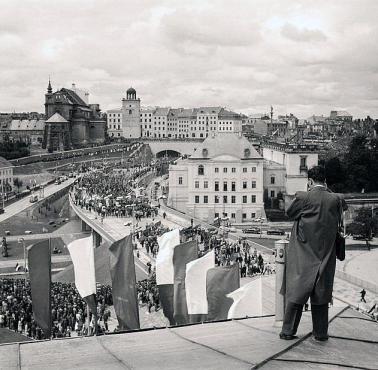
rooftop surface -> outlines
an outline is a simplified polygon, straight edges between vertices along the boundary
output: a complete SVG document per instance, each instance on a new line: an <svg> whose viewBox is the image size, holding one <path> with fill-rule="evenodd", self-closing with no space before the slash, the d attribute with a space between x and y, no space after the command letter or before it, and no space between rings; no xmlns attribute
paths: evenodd
<svg viewBox="0 0 378 370"><path fill-rule="evenodd" d="M95 337L74 338L70 339L0 345L0 369L42 369L46 368L65 369L187 369L302 369L341 369L345 368L368 369L378 369L377 357L378 337L377 323L370 321L357 312L339 303L330 309L330 338L328 342L316 342L310 334L311 328L311 315L308 311L304 313L298 332L299 339L292 341L283 341L278 338L280 326L274 326L274 316L263 317L144 331Z"/></svg>

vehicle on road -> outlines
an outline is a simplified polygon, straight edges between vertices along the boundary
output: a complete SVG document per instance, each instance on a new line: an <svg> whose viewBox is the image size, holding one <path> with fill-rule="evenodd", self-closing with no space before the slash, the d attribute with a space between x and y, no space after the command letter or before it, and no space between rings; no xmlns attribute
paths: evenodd
<svg viewBox="0 0 378 370"><path fill-rule="evenodd" d="M260 234L261 230L258 228L245 228L247 229L243 229L243 233L250 234Z"/></svg>
<svg viewBox="0 0 378 370"><path fill-rule="evenodd" d="M268 235L285 235L285 231L284 230L276 229L268 229L267 232Z"/></svg>
<svg viewBox="0 0 378 370"><path fill-rule="evenodd" d="M0 208L0 214L3 214L5 212L4 208Z"/></svg>
<svg viewBox="0 0 378 370"><path fill-rule="evenodd" d="M353 240L368 240L368 241L372 240L372 237L366 237L365 235L359 234L355 234L352 236Z"/></svg>
<svg viewBox="0 0 378 370"><path fill-rule="evenodd" d="M61 183L60 179L56 179L55 181L55 185L60 185Z"/></svg>
<svg viewBox="0 0 378 370"><path fill-rule="evenodd" d="M31 195L29 199L30 204L31 203L34 203L38 201L38 195L34 194L35 195Z"/></svg>

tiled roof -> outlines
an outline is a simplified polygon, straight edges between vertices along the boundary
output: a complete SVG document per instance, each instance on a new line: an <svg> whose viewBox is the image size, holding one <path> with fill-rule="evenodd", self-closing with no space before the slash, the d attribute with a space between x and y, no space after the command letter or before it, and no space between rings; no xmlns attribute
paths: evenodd
<svg viewBox="0 0 378 370"><path fill-rule="evenodd" d="M223 108L221 107L199 107L201 108L197 108L197 114L219 114L220 112Z"/></svg>
<svg viewBox="0 0 378 370"><path fill-rule="evenodd" d="M223 108L222 109L219 113L219 118L222 119L232 119L230 118L237 119L242 119L241 115L235 112L230 111Z"/></svg>
<svg viewBox="0 0 378 370"><path fill-rule="evenodd" d="M87 104L80 98L78 94L71 90L66 88L62 88L60 91L65 93L69 98L73 104L81 105L83 106L87 106Z"/></svg>
<svg viewBox="0 0 378 370"><path fill-rule="evenodd" d="M12 120L10 125L9 126L9 130L19 131L32 130L39 130L43 131L45 126L45 121L43 120L38 120L32 119L34 120Z"/></svg>
<svg viewBox="0 0 378 370"><path fill-rule="evenodd" d="M158 107L154 113L155 116L167 116L171 108L162 108Z"/></svg>

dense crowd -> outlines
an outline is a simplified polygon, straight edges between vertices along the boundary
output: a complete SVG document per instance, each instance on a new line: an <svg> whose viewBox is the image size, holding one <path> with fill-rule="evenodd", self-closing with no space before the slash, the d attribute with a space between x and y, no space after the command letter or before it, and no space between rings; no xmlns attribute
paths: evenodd
<svg viewBox="0 0 378 370"><path fill-rule="evenodd" d="M95 316L91 315L90 320L87 320L87 312L85 303L75 288L74 284L67 283L53 282L51 290L51 300L52 336L54 338L68 337L82 335L92 334L95 329ZM31 291L29 282L22 279L0 279L0 299L1 303L0 312L0 327L4 327L27 336L34 339L42 339L46 336L42 329L34 322L32 310ZM99 286L97 292L97 328L99 333L108 331L108 321L110 316L110 312L108 306L112 305L111 286Z"/></svg>

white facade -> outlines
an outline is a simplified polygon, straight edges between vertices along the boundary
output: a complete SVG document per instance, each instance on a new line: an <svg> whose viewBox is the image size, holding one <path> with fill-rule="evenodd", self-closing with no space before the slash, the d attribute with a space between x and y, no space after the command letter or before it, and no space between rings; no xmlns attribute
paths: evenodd
<svg viewBox="0 0 378 370"><path fill-rule="evenodd" d="M264 216L263 195L263 159L245 137L230 133L221 133L207 138L189 158L182 160L178 160L176 165L171 165L169 173L169 195L168 204L175 208L212 223L215 217L228 217L232 223L248 222L254 218Z"/></svg>
<svg viewBox="0 0 378 370"><path fill-rule="evenodd" d="M263 158L285 166L286 172L286 182L285 186L286 190L286 195L292 196L298 191L307 191L307 170L314 166L318 165L318 154L316 150L316 147L307 145L297 145L275 144L268 144L263 147Z"/></svg>
<svg viewBox="0 0 378 370"><path fill-rule="evenodd" d="M120 109L116 110L108 110L107 113L107 123L108 133L109 137L121 137L123 132L122 129L122 111L123 110Z"/></svg>
<svg viewBox="0 0 378 370"><path fill-rule="evenodd" d="M140 99L136 97L136 92L133 88L129 88L126 93L126 98L122 99L122 134L124 138L140 138L141 136L140 108Z"/></svg>

